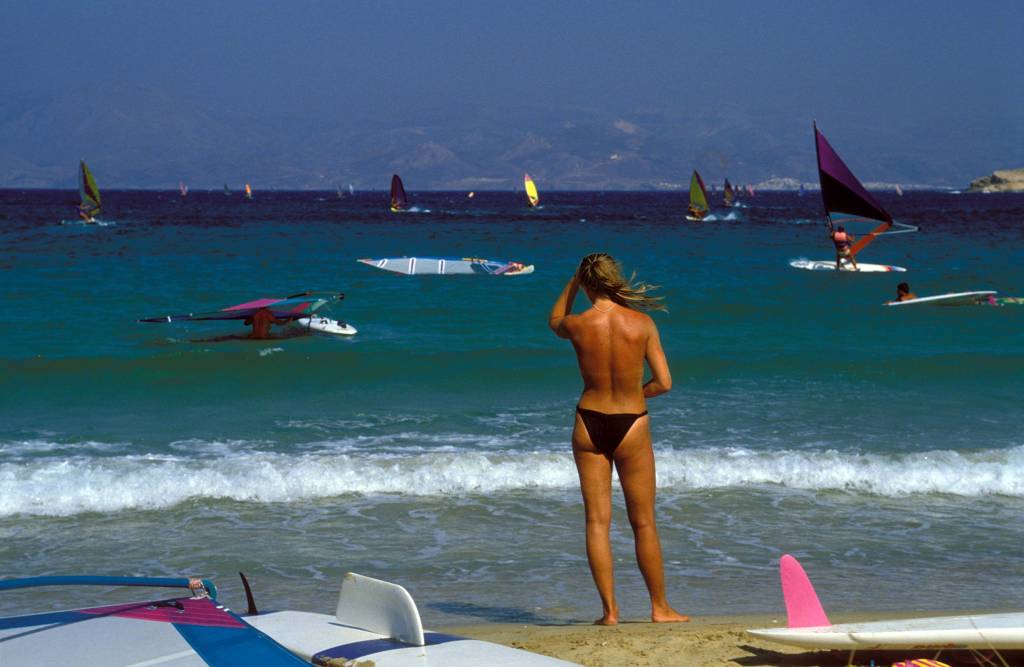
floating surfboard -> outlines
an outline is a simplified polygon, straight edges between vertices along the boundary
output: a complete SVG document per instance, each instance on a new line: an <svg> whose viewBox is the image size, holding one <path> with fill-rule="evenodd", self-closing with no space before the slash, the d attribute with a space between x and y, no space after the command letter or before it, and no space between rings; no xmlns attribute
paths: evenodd
<svg viewBox="0 0 1024 667"><path fill-rule="evenodd" d="M296 320L296 324L317 333L332 335L343 335L345 336L357 334L357 330L347 323L321 316L315 315L311 317L300 318Z"/></svg>
<svg viewBox="0 0 1024 667"><path fill-rule="evenodd" d="M935 305L954 306L988 304L997 291L971 291L969 292L948 293L900 301L893 301L885 303L886 306L903 306L915 304L928 304Z"/></svg>
<svg viewBox="0 0 1024 667"><path fill-rule="evenodd" d="M387 271L407 275L470 275L474 274L510 276L531 274L534 270L534 266L515 262L477 258L400 257L395 258L359 259L360 263Z"/></svg>
<svg viewBox="0 0 1024 667"><path fill-rule="evenodd" d="M518 667L570 667L573 663L488 642L424 630L414 601L407 591L399 585L348 572L344 577L335 615L294 611L273 612L245 617L246 621L302 659L318 665L364 664L376 667L408 667L428 665L444 665L448 667L476 667L480 665Z"/></svg>
<svg viewBox="0 0 1024 667"><path fill-rule="evenodd" d="M750 635L773 642L811 649L874 650L902 649L1024 649L1024 612L884 620L858 623L832 624L823 611L817 596L801 565L795 558L787 554L780 559L780 577L787 610L788 627L746 630Z"/></svg>
<svg viewBox="0 0 1024 667"><path fill-rule="evenodd" d="M798 259L790 261L790 266L794 268L817 271L836 271L836 262L833 260L818 260ZM899 266L858 262L857 265L860 272L906 272L905 268ZM844 262L840 271L856 272L850 263Z"/></svg>

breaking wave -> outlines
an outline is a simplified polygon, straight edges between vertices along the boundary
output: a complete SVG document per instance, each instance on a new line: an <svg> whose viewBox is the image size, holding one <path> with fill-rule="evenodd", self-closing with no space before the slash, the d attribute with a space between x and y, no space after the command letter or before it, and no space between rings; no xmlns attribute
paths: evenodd
<svg viewBox="0 0 1024 667"><path fill-rule="evenodd" d="M569 492L577 489L577 474L569 451L499 449L469 450L460 445L379 452L352 448L328 449L322 445L298 452L246 450L242 443L199 442L161 454L130 454L90 444L89 454L68 455L65 446L47 448L44 441L35 441L37 457L22 457L0 464L0 516L23 515L67 516L81 513L160 509L199 499L263 503L283 503L351 495L463 496L526 492ZM747 487L811 490L898 497L935 493L969 497L992 495L1024 497L1024 446L968 452L941 450L898 455L817 450L755 450L736 446L680 449L658 446L658 488L669 493ZM15 443L6 443L0 451L9 451Z"/></svg>

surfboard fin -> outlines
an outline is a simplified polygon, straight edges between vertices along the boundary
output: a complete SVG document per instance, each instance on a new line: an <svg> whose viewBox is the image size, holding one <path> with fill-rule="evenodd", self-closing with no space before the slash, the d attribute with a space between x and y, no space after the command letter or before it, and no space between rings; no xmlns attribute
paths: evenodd
<svg viewBox="0 0 1024 667"><path fill-rule="evenodd" d="M258 615L259 613L255 603L254 598L249 582L243 572L239 571L238 573L242 582L247 602L247 615Z"/></svg>
<svg viewBox="0 0 1024 667"><path fill-rule="evenodd" d="M797 559L791 555L785 554L780 559L779 567L781 585L787 612L787 623L789 628L816 627L832 625L824 611L812 584Z"/></svg>

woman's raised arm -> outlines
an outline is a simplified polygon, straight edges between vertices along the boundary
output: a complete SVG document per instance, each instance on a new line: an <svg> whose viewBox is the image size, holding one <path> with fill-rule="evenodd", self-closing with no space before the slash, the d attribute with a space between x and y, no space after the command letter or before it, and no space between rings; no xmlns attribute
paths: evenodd
<svg viewBox="0 0 1024 667"><path fill-rule="evenodd" d="M548 324L554 333L560 337L565 338L567 337L562 325L566 317L570 315L575 298L579 288L579 281L575 273L565 286L550 311Z"/></svg>

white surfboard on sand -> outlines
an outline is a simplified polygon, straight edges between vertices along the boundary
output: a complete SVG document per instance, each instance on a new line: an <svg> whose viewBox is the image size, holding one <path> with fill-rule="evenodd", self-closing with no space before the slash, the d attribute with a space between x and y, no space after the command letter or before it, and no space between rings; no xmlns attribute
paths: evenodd
<svg viewBox="0 0 1024 667"><path fill-rule="evenodd" d="M976 305L980 303L986 303L998 292L989 290L987 291L976 291L949 293L923 297L901 301L890 301L883 305L890 306L904 306L916 304L924 304L949 306Z"/></svg>
<svg viewBox="0 0 1024 667"><path fill-rule="evenodd" d="M316 664L349 664L379 667L403 667L433 665L452 667L572 667L573 663L493 643L423 630L416 605L406 589L396 584L348 572L344 577L335 615L295 611L271 612L245 617L245 621L303 659Z"/></svg>
<svg viewBox="0 0 1024 667"><path fill-rule="evenodd" d="M844 262L840 271L853 273L860 272L864 273L871 272L905 272L906 268L892 265L876 264L858 262L857 269L853 268L852 264ZM833 260L819 260L797 259L790 262L790 266L795 268L816 271L836 271L836 262Z"/></svg>
<svg viewBox="0 0 1024 667"><path fill-rule="evenodd" d="M855 623L833 624L829 621L807 576L797 560L788 554L780 558L780 577L787 610L788 627L746 630L752 636L779 643L811 649L878 650L901 649L969 649L987 650L1024 649L1024 612L897 619Z"/></svg>

